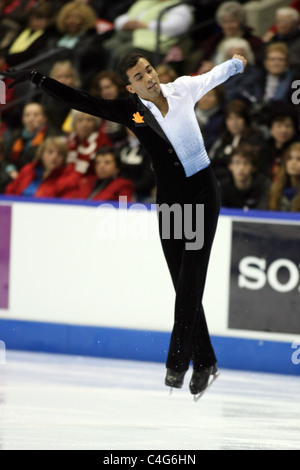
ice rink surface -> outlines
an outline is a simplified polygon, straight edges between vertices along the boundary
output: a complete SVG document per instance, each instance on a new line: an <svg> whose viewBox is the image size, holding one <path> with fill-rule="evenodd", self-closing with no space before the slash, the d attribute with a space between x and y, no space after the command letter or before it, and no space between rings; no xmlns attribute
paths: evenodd
<svg viewBox="0 0 300 470"><path fill-rule="evenodd" d="M165 368L164 364L45 354L16 352L7 352L6 365L0 365L0 450L218 450L300 450L300 377L222 370L219 378L199 402L195 403L188 389L191 371L188 372L183 390L174 390L171 396L164 384Z"/></svg>

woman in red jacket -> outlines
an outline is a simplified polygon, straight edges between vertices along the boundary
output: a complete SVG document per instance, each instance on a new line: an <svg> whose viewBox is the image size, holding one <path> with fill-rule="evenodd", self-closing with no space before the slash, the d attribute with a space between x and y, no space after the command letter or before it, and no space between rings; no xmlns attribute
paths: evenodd
<svg viewBox="0 0 300 470"><path fill-rule="evenodd" d="M16 179L14 180L6 187L5 194L19 196L49 198L68 198L73 190L78 187L79 176L74 170L72 165L66 165L68 150L64 137L48 137L38 148L35 159L33 162L26 165L21 169Z"/></svg>
<svg viewBox="0 0 300 470"><path fill-rule="evenodd" d="M119 176L120 166L120 161L114 149L110 147L102 147L97 153L95 160L95 174L82 177L81 176L79 189L74 197L81 199L119 201L119 197L122 196L127 197L128 202L132 201L134 190L133 183L129 180Z"/></svg>

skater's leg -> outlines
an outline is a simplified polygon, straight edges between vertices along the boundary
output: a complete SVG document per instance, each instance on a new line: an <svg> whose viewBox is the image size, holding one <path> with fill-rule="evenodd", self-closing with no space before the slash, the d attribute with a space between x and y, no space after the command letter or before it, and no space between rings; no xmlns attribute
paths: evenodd
<svg viewBox="0 0 300 470"><path fill-rule="evenodd" d="M200 370L212 365L216 363L216 359L210 339L202 303L203 292L206 278L209 254L202 252L190 252L184 252L181 269L177 285L175 307L175 320L171 338L169 352L167 362L167 368L180 372L187 370L191 359L195 369Z"/></svg>
<svg viewBox="0 0 300 470"><path fill-rule="evenodd" d="M183 252L179 275L176 287L175 320L172 333L167 363L167 367L178 372L187 370L191 359L193 361L194 369L199 371L216 364L216 357L210 339L203 307L202 302L211 250L215 234L219 214L220 204L219 192L214 177L211 173L207 172L206 177L211 179L209 182L209 189L200 193L196 204L204 204L204 243L202 248L198 250L191 250L186 248L186 244Z"/></svg>

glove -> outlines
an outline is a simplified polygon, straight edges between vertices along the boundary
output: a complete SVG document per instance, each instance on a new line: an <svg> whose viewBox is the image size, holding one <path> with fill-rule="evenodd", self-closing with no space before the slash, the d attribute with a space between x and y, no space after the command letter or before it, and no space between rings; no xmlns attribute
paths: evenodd
<svg viewBox="0 0 300 470"><path fill-rule="evenodd" d="M23 82L27 80L31 80L33 76L36 72L34 69L27 69L19 70L11 69L7 69L4 71L0 71L0 76L14 80L13 82L8 85L9 90L10 89L14 87L18 84Z"/></svg>

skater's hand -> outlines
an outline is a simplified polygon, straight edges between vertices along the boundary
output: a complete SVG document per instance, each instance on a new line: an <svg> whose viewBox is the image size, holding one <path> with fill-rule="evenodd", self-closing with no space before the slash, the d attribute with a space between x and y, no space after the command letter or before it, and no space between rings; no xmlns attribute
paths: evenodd
<svg viewBox="0 0 300 470"><path fill-rule="evenodd" d="M247 64L247 61L243 56L236 54L232 57L240 60L243 62L243 70L239 73L243 73Z"/></svg>
<svg viewBox="0 0 300 470"><path fill-rule="evenodd" d="M31 79L32 75L35 73L35 69L27 69L19 70L11 69L7 69L4 71L0 71L0 76L14 80L13 82L8 85L9 89L14 87L18 84Z"/></svg>

